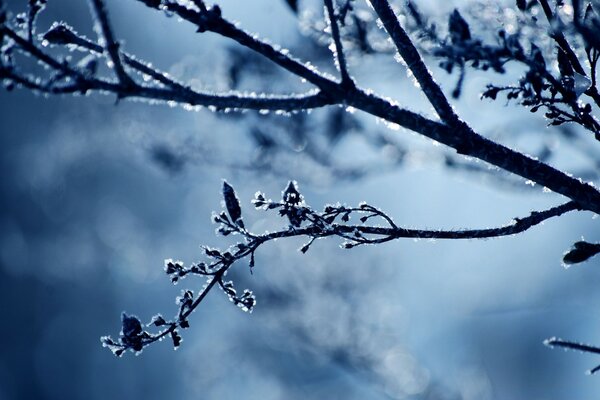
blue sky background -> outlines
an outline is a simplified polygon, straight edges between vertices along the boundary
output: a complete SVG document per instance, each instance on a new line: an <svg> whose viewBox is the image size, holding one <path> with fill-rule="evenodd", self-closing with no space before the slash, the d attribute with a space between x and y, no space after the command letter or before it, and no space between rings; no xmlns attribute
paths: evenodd
<svg viewBox="0 0 600 400"><path fill-rule="evenodd" d="M164 258L199 261L201 244L223 247L229 242L215 236L210 212L219 209L221 180L226 179L236 188L244 206L246 225L259 232L286 226L276 216L253 210L250 201L257 189L277 198L289 179L297 179L308 203L318 208L336 201L354 205L364 200L385 210L402 226L429 228L490 227L564 201L561 197L536 190L511 190L476 175L461 174L417 157L404 167L356 181L338 181L329 178L309 179L300 159L280 167L276 175L224 168L218 159L197 158L175 174L164 170L149 155L154 145L166 145L181 149L205 149L241 162L252 156L243 120L222 118L205 110L198 112L126 101L115 106L113 97L95 95L84 98L45 98L21 90L0 92L0 298L3 321L0 337L0 399L165 398L196 399L465 399L586 399L598 392L600 380L583 373L600 361L597 357L548 349L541 341L553 335L599 345L599 258L565 271L559 262L563 252L582 237L598 241L598 221L589 213L568 214L515 237L481 241L402 241L344 251L335 239L319 240L305 256L297 251L302 241L282 240L260 247L253 276L241 264L231 275L238 285L253 289L259 302L251 316L232 306L222 293L212 293L193 316L178 352L167 341L152 346L136 357L129 353L119 360L99 344L100 335L118 335L121 311L137 314L146 323L157 311L169 316L176 311L174 300L184 286L196 290L203 282L189 279L174 288L162 271ZM137 1L107 1L115 30L129 51L178 76L197 80L202 87L221 87L214 75L227 62L226 43L215 36L194 34L192 27L144 9ZM584 159L545 127L544 121L512 106L479 100L479 94L491 76L469 74L464 96L453 105L481 133L531 153L544 137L565 154L553 163L574 172ZM294 18L282 1L221 1L224 15L240 21L241 26L301 53L303 44ZM431 111L402 68L388 56L350 59L350 67L358 82L425 114ZM61 18L91 36L89 12L84 1L56 0L40 20L41 27ZM444 149L403 130L395 132L368 115L356 115L370 129L397 135L409 148L434 154ZM337 146L335 156L342 161L378 159L383 155L366 148L360 138L350 136ZM430 68L448 92L455 81L432 63ZM23 6L23 1L7 1L12 11ZM285 89L286 80L272 84Z"/></svg>

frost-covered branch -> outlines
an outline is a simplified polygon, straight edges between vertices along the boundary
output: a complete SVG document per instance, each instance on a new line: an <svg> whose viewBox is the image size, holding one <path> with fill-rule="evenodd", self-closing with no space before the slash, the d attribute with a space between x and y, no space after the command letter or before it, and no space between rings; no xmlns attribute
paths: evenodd
<svg viewBox="0 0 600 400"><path fill-rule="evenodd" d="M337 65L341 75L342 85L354 84L348 72L345 55L344 52L340 35L340 31L338 23L338 17L333 4L333 0L324 0L326 12L328 16L329 24L333 41L332 46L332 51L336 59Z"/></svg>
<svg viewBox="0 0 600 400"><path fill-rule="evenodd" d="M293 182L287 186L280 201L272 201L259 193L254 200L256 208L276 211L289 222L286 227L271 233L252 233L244 226L239 201L232 187L225 183L223 189L226 211L214 216L220 235L240 235L241 240L226 250L204 248L206 260L185 268L182 262L166 260L165 270L174 283L189 275L199 275L208 281L198 293L186 289L178 299L179 310L171 320L156 315L149 325L159 329L155 334L147 331L137 317L123 314L121 334L118 339L103 337L101 341L118 355L127 350L138 352L148 345L169 336L177 348L181 342L180 329L189 328L189 317L214 287L220 287L231 301L246 311L251 311L256 303L253 293L246 289L239 295L232 282L224 280L227 272L236 262L247 260L252 272L255 253L261 245L279 238L303 237L308 241L299 250L305 253L318 238L339 237L344 248L381 243L404 238L451 239L476 239L513 235L529 229L546 220L574 210L588 210L600 215L600 193L595 187L551 166L546 162L525 155L477 133L455 113L448 99L434 79L419 52L387 0L369 0L393 44L437 114L431 119L359 86L350 75L343 47L342 24L351 6L335 7L333 0L324 0L326 18L329 22L331 47L341 76L341 81L291 56L289 51L252 35L223 17L219 5L208 6L201 0L136 0L152 9L174 15L189 23L197 33L211 32L231 40L315 87L304 94L244 93L232 91L221 93L198 91L122 50L113 32L103 0L90 0L99 38L97 42L80 35L64 23L55 23L45 34L36 35L36 18L46 4L44 0L30 0L28 12L13 17L5 11L0 0L0 80L8 90L16 85L33 91L50 94L102 93L116 95L118 99L135 98L179 104L189 108L203 106L215 111L251 109L255 110L294 112L333 105L362 111L446 145L460 155L476 158L570 198L567 203L514 220L510 224L494 228L450 230L429 230L402 227L383 211L367 204L357 206L329 205L319 212L307 205ZM600 29L600 21L589 3L582 20L576 5L573 26L585 43L586 64L560 31L553 30L562 23L544 0L540 2L552 29L549 34L557 51L558 76L540 49L531 39L527 54L516 35L498 31L499 43L490 46L472 35L465 19L456 11L449 16L448 38L442 38L420 17L416 8L409 3L409 10L427 39L437 46L433 54L443 60L441 65L450 73L456 64L460 69L459 82L452 95L458 97L468 62L472 67L503 72L505 63L514 61L526 67L527 72L517 85L489 86L483 96L493 99L501 92L535 112L542 106L549 111L544 115L555 126L571 121L591 131L600 139L600 125L593 114L594 106L581 99L589 99L599 106L596 71L600 53L596 37ZM562 258L567 265L582 262L600 253L600 244L578 242ZM78 63L54 51L74 48L84 54ZM103 57L117 78L98 75L97 63ZM354 19L362 49L370 49L362 24ZM595 348L554 340L549 344L587 351ZM29 73L32 60L44 66ZM519 0L516 5L525 13L525 2Z"/></svg>
<svg viewBox="0 0 600 400"><path fill-rule="evenodd" d="M553 41L545 46L556 48L556 59L559 75L555 74L550 54L543 54L540 47L544 37L525 37L519 31L509 34L502 27L496 31L497 43L491 43L472 33L468 23L456 9L449 16L447 38L441 35L427 23L412 1L408 3L408 11L423 39L432 46L431 53L442 60L439 65L449 73L458 67L459 76L456 86L452 94L455 98L460 96L467 66L484 71L490 70L499 73L505 73L507 64L511 62L518 63L526 67L527 71L517 84L500 86L489 84L481 97L496 100L498 94L503 93L508 100L520 100L520 104L528 108L534 113L541 109L546 109L545 117L555 126L567 123L575 123L595 134L600 139L600 123L593 114L592 103L584 103L585 98L591 99L596 106L600 106L600 97L596 83L596 70L599 54L598 49L591 45L585 46L585 52L579 51L579 57L572 48L562 31L568 31L569 27L554 15L547 2L540 3L550 25L547 36ZM598 19L590 3L587 8L583 26L591 26L597 23ZM536 20L535 16L527 7L520 7L521 23L525 23L528 18ZM587 72L579 58L587 58ZM529 54L521 44L529 41ZM596 28L596 36L600 31L600 23Z"/></svg>
<svg viewBox="0 0 600 400"><path fill-rule="evenodd" d="M416 48L403 28L387 0L369 0L379 17L403 60L414 75L422 90L442 120L451 125L460 125L461 123L442 91L431 75Z"/></svg>
<svg viewBox="0 0 600 400"><path fill-rule="evenodd" d="M373 4L395 41L402 56L413 71L425 93L445 122L441 123L427 118L359 88L342 84L293 58L286 52L247 33L223 18L219 6L189 8L174 1L137 0L152 8L173 13L196 26L198 32L210 31L229 38L274 62L281 67L317 86L318 92L305 95L279 96L267 94L256 96L234 93L224 94L202 93L181 85L148 85L137 83L111 82L95 76L93 68L84 68L70 65L67 61L55 59L33 43L21 37L6 20L0 26L2 35L10 39L3 47L0 75L5 84L24 83L29 87L31 82L37 82L42 78L29 79L14 62L14 52L23 52L51 67L55 73L38 89L48 93L72 93L78 86L82 92L98 91L116 94L119 98L134 97L174 102L190 106L207 106L217 110L241 108L280 111L302 110L334 104L348 105L384 119L454 148L460 154L475 157L528 179L574 200L583 208L600 213L600 194L595 188L545 164L478 135L467 125L456 117L443 94L427 70L414 46L410 42L386 0L374 0ZM149 76L159 76L161 72L155 71ZM21 78L9 79L15 75Z"/></svg>
<svg viewBox="0 0 600 400"><path fill-rule="evenodd" d="M119 49L119 44L115 39L110 24L108 15L103 0L89 0L94 11L96 19L98 35L101 39L101 43L108 54L113 67L119 80L122 85L127 86L133 85L133 81L127 74L122 64Z"/></svg>
<svg viewBox="0 0 600 400"><path fill-rule="evenodd" d="M588 345L576 342L568 341L554 337L544 341L545 345L553 348L555 347L572 350L580 351L585 353L600 354L600 348L595 346ZM590 375L594 374L600 370L600 365L599 365L587 371Z"/></svg>
<svg viewBox="0 0 600 400"><path fill-rule="evenodd" d="M223 182L224 211L213 214L213 222L218 225L217 233L224 236L237 235L242 238L226 250L204 247L204 253L208 260L192 264L186 268L181 261L165 260L165 271L173 283L177 283L186 277L192 275L204 277L208 280L196 296L191 290L183 290L177 301L180 307L175 317L167 322L161 315L156 315L148 325L161 328L158 333L151 333L142 329L142 325L137 317L123 315L122 322L123 326L119 339L104 336L101 341L117 355L121 355L125 350L140 351L146 346L170 335L176 349L182 341L177 329L189 327L189 317L213 287L219 286L232 302L245 311L251 312L256 302L253 292L247 289L239 296L232 281L224 281L227 272L235 263L246 260L251 273L255 265L255 252L264 244L278 239L298 237L306 238L306 243L298 249L305 254L318 238L336 237L342 240L341 247L347 249L369 244L379 244L404 238L425 239L478 239L513 235L529 229L549 219L579 209L573 201L546 210L533 212L529 216L514 219L510 224L494 228L455 230L435 230L404 228L395 223L391 217L381 210L364 202L354 208L338 204L325 206L322 211L318 211L306 203L295 182L290 182L282 194L281 200L273 201L258 191L252 201L255 208L266 211L275 211L287 220L287 227L273 232L253 233L246 228L242 214L242 207L232 186Z"/></svg>

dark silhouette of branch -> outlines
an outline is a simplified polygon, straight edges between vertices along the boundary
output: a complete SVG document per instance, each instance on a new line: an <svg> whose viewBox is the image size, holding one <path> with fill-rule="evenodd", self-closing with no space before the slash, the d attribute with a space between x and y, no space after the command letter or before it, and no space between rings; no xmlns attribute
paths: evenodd
<svg viewBox="0 0 600 400"><path fill-rule="evenodd" d="M343 239L341 247L347 249L366 244L379 244L404 238L427 239L479 239L513 235L529 229L544 221L578 209L577 204L572 201L543 211L533 212L528 217L516 218L510 224L495 228L456 230L434 230L403 228L398 226L389 215L373 206L362 202L357 208L340 205L327 205L320 213L306 204L294 181L289 183L280 201L273 201L258 192L252 202L257 209L267 210L277 210L279 215L287 219L290 224L285 228L277 231L260 234L253 233L245 228L240 203L234 190L228 183L223 182L224 212L213 214L213 221L219 225L217 232L224 236L239 235L242 239L225 251L211 248L203 249L210 261L193 264L186 269L181 261L165 260L165 270L174 284L189 275L200 275L208 278L207 283L196 297L191 291L184 291L178 302L180 308L175 319L167 321L160 315L154 317L151 325L164 328L155 334L139 329L129 336L125 325L131 323L133 316L124 316L122 333L118 340L104 336L101 342L119 356L129 349L137 352L168 335L172 336L175 348L182 341L176 329L189 327L188 317L199 305L211 289L218 284L233 302L245 311L251 312L256 302L252 291L246 290L239 297L231 282L223 282L224 275L237 262L249 257L250 273L255 265L253 256L261 245L277 239L296 237L305 237L309 240L298 250L303 253L307 252L317 238L336 237ZM388 226L366 223L378 219ZM358 219L361 224L349 224L350 219Z"/></svg>
<svg viewBox="0 0 600 400"><path fill-rule="evenodd" d="M337 20L336 13L334 9L333 0L324 0L325 6L327 13L333 41L333 47L332 51L337 62L337 65L341 75L342 85L354 85L347 69L346 59L344 53L342 43L340 36L339 26Z"/></svg>
<svg viewBox="0 0 600 400"><path fill-rule="evenodd" d="M5 23L1 30L25 51L54 69L77 80L83 92L95 90L117 94L119 98L134 97L177 102L182 104L211 106L218 110L229 108L242 108L291 111L336 104L349 105L414 131L453 148L460 154L475 157L528 179L578 202L583 209L600 213L600 193L593 187L568 176L562 172L481 136L456 117L443 94L428 72L416 50L400 26L393 12L385 0L375 0L373 5L383 18L384 25L388 26L401 49L401 54L417 78L426 94L442 118L451 121L450 125L431 120L358 88L345 86L320 73L314 68L306 66L283 52L243 31L224 19L217 5L205 11L190 9L171 1L158 2L137 0L155 9L163 8L194 24L200 32L211 31L232 39L260 54L296 75L314 84L320 89L319 93L304 96L256 97L233 94L219 95L200 93L185 87L162 88L132 84L113 83L93 77L88 77L70 66L54 59L10 29ZM7 72L2 72L2 76L6 79Z"/></svg>
<svg viewBox="0 0 600 400"><path fill-rule="evenodd" d="M587 353L600 354L600 348L575 342L568 341L554 337L544 341L544 345L551 347L555 347L572 350L575 350ZM594 374L600 370L600 365L599 365L587 371L590 375Z"/></svg>
<svg viewBox="0 0 600 400"><path fill-rule="evenodd" d="M100 32L98 32L104 42L103 45L107 52L113 65L113 67L119 80L122 85L127 86L133 85L133 82L125 71L121 61L119 50L119 44L115 39L110 25L108 15L103 0L89 0L95 13L96 19L98 23Z"/></svg>
<svg viewBox="0 0 600 400"><path fill-rule="evenodd" d="M440 88L427 69L416 48L400 24L398 19L387 0L369 0L382 22L386 30L390 36L403 60L414 75L424 93L442 120L451 125L462 125L462 123L454 112Z"/></svg>

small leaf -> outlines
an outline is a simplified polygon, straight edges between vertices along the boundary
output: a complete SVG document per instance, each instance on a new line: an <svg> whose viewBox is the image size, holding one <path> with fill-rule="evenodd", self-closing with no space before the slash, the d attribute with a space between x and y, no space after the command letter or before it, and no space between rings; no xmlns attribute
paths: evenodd
<svg viewBox="0 0 600 400"><path fill-rule="evenodd" d="M239 200L236 195L235 191L231 185L229 185L224 179L223 184L223 195L226 208L232 221L238 225L243 226L241 220L241 209Z"/></svg>

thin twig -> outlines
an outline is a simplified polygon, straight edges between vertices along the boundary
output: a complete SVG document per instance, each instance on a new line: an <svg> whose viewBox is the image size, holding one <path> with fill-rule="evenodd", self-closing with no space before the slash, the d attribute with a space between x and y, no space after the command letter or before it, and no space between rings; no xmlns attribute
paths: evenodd
<svg viewBox="0 0 600 400"><path fill-rule="evenodd" d="M127 86L135 86L135 82L127 74L121 62L119 51L119 44L115 39L110 24L103 0L90 0L90 3L93 10L99 26L99 33L105 42L104 47L108 53L110 59L112 63L117 76L122 85Z"/></svg>
<svg viewBox="0 0 600 400"><path fill-rule="evenodd" d="M540 4L547 19L550 25L550 35L565 53L569 60L575 71L583 76L587 76L587 75L577 56L570 45L562 32L552 27L556 22L556 18L547 0L539 0ZM585 94L589 95L595 102L600 107L600 95L594 83L586 90ZM575 5L576 1L573 1L574 7L574 24L576 28L580 27L581 25L578 18L578 13L579 7Z"/></svg>
<svg viewBox="0 0 600 400"><path fill-rule="evenodd" d="M261 245L282 238L306 236L310 240L298 250L305 254L317 238L334 237L345 239L342 247L347 249L366 244L378 244L404 238L447 239L477 239L512 235L529 229L548 219L578 209L576 203L572 201L540 212L533 212L527 217L517 218L510 224L496 228L461 230L424 230L400 228L383 211L364 203L357 207L333 206L326 206L323 212L317 212L305 204L294 183L290 182L281 202L274 202L265 198L261 193L257 193L254 202L255 207L267 210L279 210L279 216L287 216L292 225L279 231L256 234L247 230L241 220L241 211L235 191L227 183L223 186L228 188L224 203L227 213L214 214L213 221L221 226L216 230L223 235L238 234L243 238L225 252L215 249L205 248L206 256L213 260L209 265L203 262L184 268L181 262L165 261L165 270L174 283L190 274L210 278L195 299L191 291L186 291L186 302L178 302L180 308L175 319L170 321L161 320L160 326L166 327L154 334L145 331L139 332L132 336L122 332L118 342L109 337L102 338L104 344L120 355L127 349L138 351L168 335L178 336L176 329L189 327L188 317L199 306L211 289L218 284L233 302L247 311L252 311L255 301L251 292L246 290L244 296L238 296L231 283L223 282L223 277L232 266L245 258L250 257L249 265L251 272L254 265L254 254ZM366 224L371 218L380 218L388 223L388 227ZM361 225L347 223L351 217L360 217ZM245 294L251 302L247 307L244 301Z"/></svg>
<svg viewBox="0 0 600 400"><path fill-rule="evenodd" d="M400 24L395 14L387 0L368 0L379 17L402 58L415 77L421 88L442 120L451 125L460 125L461 123L439 86L435 81L424 63L416 48L407 34Z"/></svg>
<svg viewBox="0 0 600 400"><path fill-rule="evenodd" d="M352 80L348 72L347 67L346 60L341 40L339 27L333 3L333 0L324 0L326 10L328 17L330 27L333 41L333 46L332 51L336 60L337 66L341 75L342 85L352 85Z"/></svg>

